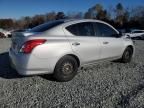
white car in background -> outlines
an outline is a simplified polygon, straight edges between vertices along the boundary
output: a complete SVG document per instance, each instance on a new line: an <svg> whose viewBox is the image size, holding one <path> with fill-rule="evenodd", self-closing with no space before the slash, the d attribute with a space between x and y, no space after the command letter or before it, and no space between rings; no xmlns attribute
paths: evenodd
<svg viewBox="0 0 144 108"><path fill-rule="evenodd" d="M131 37L133 39L144 39L144 30L134 30L130 33L126 33L126 35Z"/></svg>
<svg viewBox="0 0 144 108"><path fill-rule="evenodd" d="M5 29L0 29L0 32L4 34L5 38L7 38L11 36L11 31L3 30Z"/></svg>

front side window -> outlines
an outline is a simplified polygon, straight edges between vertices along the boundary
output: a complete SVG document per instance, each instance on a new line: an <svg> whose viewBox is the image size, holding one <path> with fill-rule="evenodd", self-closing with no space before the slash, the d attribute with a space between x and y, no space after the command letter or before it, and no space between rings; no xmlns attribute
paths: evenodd
<svg viewBox="0 0 144 108"><path fill-rule="evenodd" d="M71 25L65 28L69 31L69 32L77 36L94 36L95 33L94 32L93 24L90 22L82 22L84 23L79 23Z"/></svg>
<svg viewBox="0 0 144 108"><path fill-rule="evenodd" d="M94 25L96 33L97 36L102 37L116 37L118 34L114 29L107 25L102 23L95 23Z"/></svg>

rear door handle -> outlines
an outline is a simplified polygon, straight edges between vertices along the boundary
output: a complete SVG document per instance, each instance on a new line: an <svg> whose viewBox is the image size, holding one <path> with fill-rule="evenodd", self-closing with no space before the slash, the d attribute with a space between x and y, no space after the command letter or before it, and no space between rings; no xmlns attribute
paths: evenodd
<svg viewBox="0 0 144 108"><path fill-rule="evenodd" d="M78 42L76 42L71 44L74 46L77 46L81 44Z"/></svg>
<svg viewBox="0 0 144 108"><path fill-rule="evenodd" d="M103 42L103 44L109 44L109 42Z"/></svg>

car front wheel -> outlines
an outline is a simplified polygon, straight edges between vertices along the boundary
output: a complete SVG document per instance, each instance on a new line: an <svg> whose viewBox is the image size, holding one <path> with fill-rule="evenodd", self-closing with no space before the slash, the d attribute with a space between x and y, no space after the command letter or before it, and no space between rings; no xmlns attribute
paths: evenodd
<svg viewBox="0 0 144 108"><path fill-rule="evenodd" d="M127 63L131 62L132 58L133 52L132 48L129 47L128 46L125 50L121 59L121 62L126 63Z"/></svg>

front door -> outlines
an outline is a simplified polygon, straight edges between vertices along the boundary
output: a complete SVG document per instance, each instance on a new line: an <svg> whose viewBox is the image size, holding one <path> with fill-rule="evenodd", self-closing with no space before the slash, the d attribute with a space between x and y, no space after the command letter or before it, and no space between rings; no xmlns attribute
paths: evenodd
<svg viewBox="0 0 144 108"><path fill-rule="evenodd" d="M109 25L104 23L96 22L94 25L96 36L100 37L99 38L100 46L101 46L100 53L100 57L101 59L110 58L117 57L121 55L123 51L123 39L119 37L118 36L118 31L116 31L113 27Z"/></svg>

